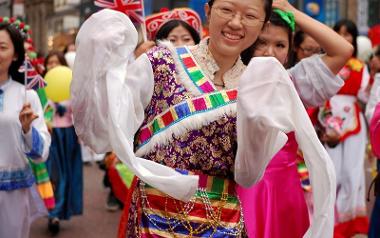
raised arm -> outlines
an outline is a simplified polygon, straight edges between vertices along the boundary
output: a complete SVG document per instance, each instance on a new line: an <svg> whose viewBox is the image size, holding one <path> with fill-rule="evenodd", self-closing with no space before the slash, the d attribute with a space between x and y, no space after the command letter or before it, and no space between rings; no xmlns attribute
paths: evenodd
<svg viewBox="0 0 380 238"><path fill-rule="evenodd" d="M353 46L338 34L329 27L310 17L305 14L294 7L286 0L273 0L273 7L281 10L291 12L294 14L296 23L299 28L319 43L326 53L322 58L324 62L333 74L337 74L340 70L346 63L350 57L352 57L353 50Z"/></svg>
<svg viewBox="0 0 380 238"><path fill-rule="evenodd" d="M22 134L24 145L24 150L27 157L32 160L36 163L45 162L49 154L49 150L51 141L51 138L44 120L44 116L40 101L36 93L31 90L27 90L27 99L29 103L23 106L31 109L31 113L35 115L35 119L31 122L30 126L27 131L23 129ZM24 124L23 120L21 115L24 110L20 114L20 118L21 124Z"/></svg>
<svg viewBox="0 0 380 238"><path fill-rule="evenodd" d="M237 111L237 130L238 144L237 157L235 163L235 181L245 187L249 187L260 179L267 165L272 158L282 147L286 142L287 138L286 133L295 131L296 139L304 155L305 160L310 173L313 190L314 206L313 222L304 237L309 238L324 237L332 237L334 224L334 209L336 182L334 167L330 158L317 136L309 118L293 85L289 79L288 74L279 62L269 57L254 57L239 81L239 89Z"/></svg>
<svg viewBox="0 0 380 238"><path fill-rule="evenodd" d="M72 106L76 131L80 138L97 153L103 153L111 151L109 129L109 110L116 110L119 117L118 125L131 134L138 129L143 119L145 107L148 103L153 92L153 76L150 62L145 54L128 66L128 61L135 49L137 42L137 33L133 25L126 15L115 11L104 10L90 17L81 28L76 39L77 51L73 74L73 81L71 85ZM116 95L119 100L114 106L110 101L110 95ZM108 84L117 86L109 89Z"/></svg>
<svg viewBox="0 0 380 238"><path fill-rule="evenodd" d="M133 150L133 144L134 136L144 119L144 110L151 100L154 84L154 77L151 63L147 55L143 54L128 66L128 61L137 44L137 33L132 23L126 15L112 10L102 10L89 18L83 25L78 34L76 44L78 48L75 62L71 87L72 102L75 128L79 137L97 153L112 151L127 165L130 170L146 183L177 199L188 201L196 191L198 183L198 176L182 175L173 169L142 158L136 157Z"/></svg>

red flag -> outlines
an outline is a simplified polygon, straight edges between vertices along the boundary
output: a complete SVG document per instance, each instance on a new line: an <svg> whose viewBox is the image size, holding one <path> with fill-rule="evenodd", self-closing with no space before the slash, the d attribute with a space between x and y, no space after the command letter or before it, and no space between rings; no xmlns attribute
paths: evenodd
<svg viewBox="0 0 380 238"><path fill-rule="evenodd" d="M126 14L135 21L139 23L144 23L144 17L143 0L94 0L94 4L99 7L112 9L115 10L122 12Z"/></svg>

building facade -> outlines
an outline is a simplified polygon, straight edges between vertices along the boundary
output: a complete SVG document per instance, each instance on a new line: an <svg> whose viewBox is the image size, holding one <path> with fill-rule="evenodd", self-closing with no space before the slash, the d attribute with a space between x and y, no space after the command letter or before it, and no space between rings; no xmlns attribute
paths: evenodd
<svg viewBox="0 0 380 238"><path fill-rule="evenodd" d="M45 53L52 48L62 49L65 44L72 42L77 31L80 25L86 18L99 9L94 5L93 0L0 0L0 15L11 15L15 9L10 6L20 1L23 2L27 22L32 28L33 32L32 36L36 44L37 49ZM338 20L344 18L350 19L357 23L361 33L365 34L369 27L380 23L380 0L288 0L295 6L315 18L331 26ZM146 15L158 12L162 8L190 7L196 10L205 22L204 4L209 0L145 0L144 3Z"/></svg>
<svg viewBox="0 0 380 238"><path fill-rule="evenodd" d="M32 30L32 37L36 47L37 51L43 53L47 53L48 39L48 20L54 13L54 8L53 1L49 0L25 0L24 5L25 3L25 16L27 24L29 24Z"/></svg>

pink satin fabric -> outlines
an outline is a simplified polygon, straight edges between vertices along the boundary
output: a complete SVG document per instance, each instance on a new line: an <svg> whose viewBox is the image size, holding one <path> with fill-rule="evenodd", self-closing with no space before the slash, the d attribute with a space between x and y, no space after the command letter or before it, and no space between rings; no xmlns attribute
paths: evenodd
<svg viewBox="0 0 380 238"><path fill-rule="evenodd" d="M376 107L372 118L370 124L370 139L372 147L373 152L380 160L380 138L379 140L380 132L380 102Z"/></svg>
<svg viewBox="0 0 380 238"><path fill-rule="evenodd" d="M296 163L298 145L295 139L294 133L289 133L287 143L275 156L269 164L262 179L259 183L248 189L238 186L237 191L239 197L242 205L247 233L250 238L301 238L307 230L309 226L309 217L304 195L301 185Z"/></svg>

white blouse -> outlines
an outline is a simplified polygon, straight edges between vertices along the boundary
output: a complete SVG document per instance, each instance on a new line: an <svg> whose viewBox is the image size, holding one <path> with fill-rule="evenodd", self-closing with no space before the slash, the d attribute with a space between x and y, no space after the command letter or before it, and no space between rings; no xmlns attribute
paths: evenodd
<svg viewBox="0 0 380 238"><path fill-rule="evenodd" d="M40 101L35 91L29 89L25 94L25 89L23 85L10 79L0 87L3 92L2 100L3 106L2 111L0 111L0 150L1 154L0 159L0 189L9 186L5 184L12 184L17 183L25 185L23 179L27 179L29 167L27 157L38 163L46 160L48 156L50 143L50 135L48 131L44 120L44 116ZM39 117L32 122L31 130L26 134L23 133L19 118L19 114L25 102L30 103L32 109Z"/></svg>

